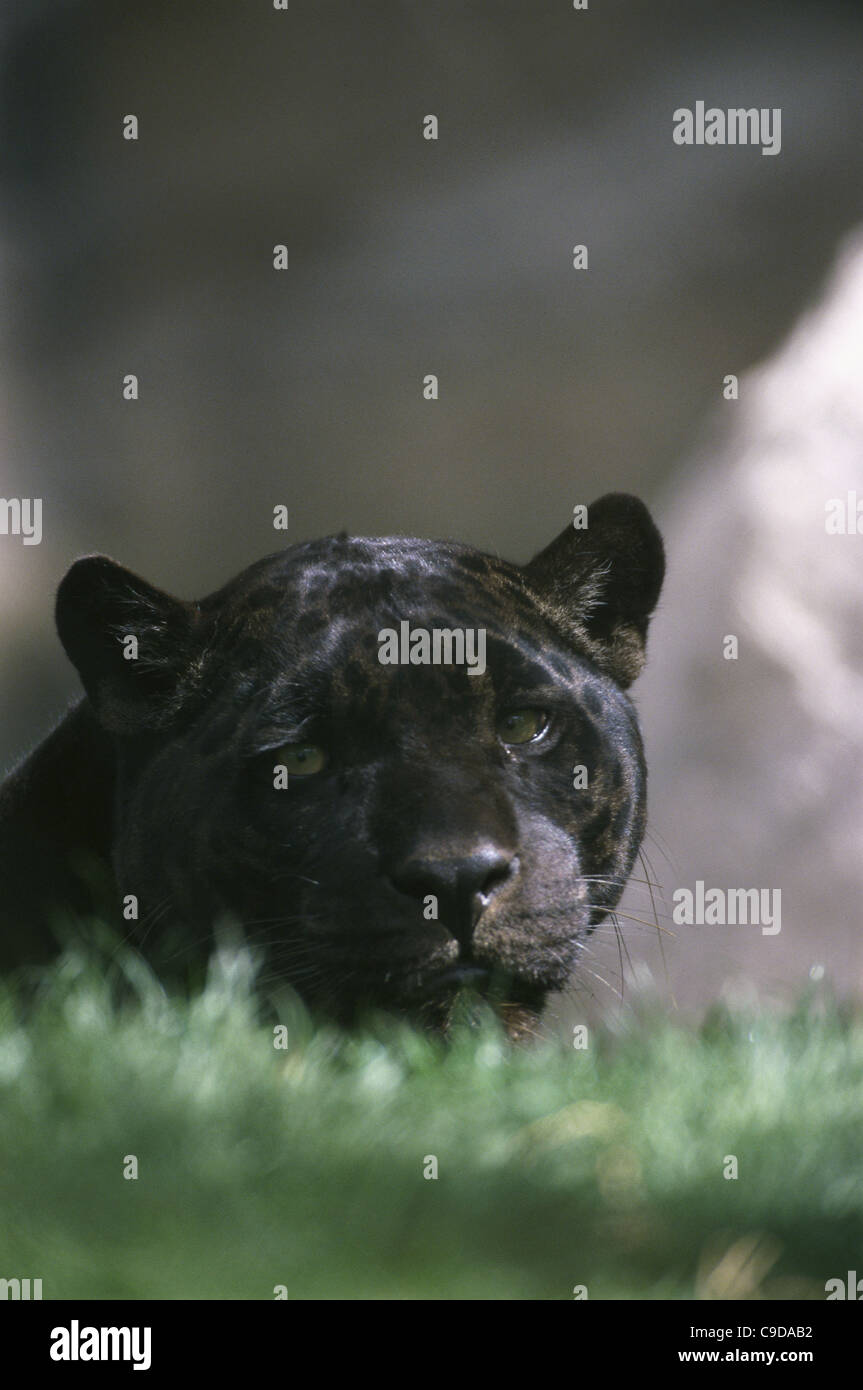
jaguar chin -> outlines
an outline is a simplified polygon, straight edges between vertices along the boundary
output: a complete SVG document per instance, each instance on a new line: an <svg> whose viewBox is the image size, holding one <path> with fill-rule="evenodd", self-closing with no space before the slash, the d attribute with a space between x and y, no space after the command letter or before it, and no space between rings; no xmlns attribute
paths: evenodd
<svg viewBox="0 0 863 1390"><path fill-rule="evenodd" d="M487 996L517 1034L572 977L586 938L619 899L644 834L646 773L641 738L627 688L643 666L648 622L665 572L661 538L641 501L613 493L591 505L586 529L568 528L524 567L449 541L334 537L290 547L249 567L217 592L195 603L173 598L102 555L78 560L60 584L56 612L59 635L87 695L0 788L0 962L5 968L51 956L53 914L86 915L94 905L81 863L102 863L117 926L162 975L181 975L212 950L214 927L226 917L239 924L261 961L261 983L286 982L312 1007L345 1020L373 1007L440 1027L465 989ZM381 659L383 633L394 634L388 659Z"/></svg>

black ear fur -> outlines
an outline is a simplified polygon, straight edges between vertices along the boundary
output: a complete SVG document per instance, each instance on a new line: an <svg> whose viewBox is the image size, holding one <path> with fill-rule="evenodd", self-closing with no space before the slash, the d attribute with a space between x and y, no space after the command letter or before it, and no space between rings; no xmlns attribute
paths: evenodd
<svg viewBox="0 0 863 1390"><path fill-rule="evenodd" d="M182 704L193 653L192 637L198 614L196 605L172 597L103 555L93 555L75 561L58 588L55 614L58 633L69 658L76 667L101 725L114 733L129 733L160 727L170 722ZM124 637L135 636L139 653L134 660L124 657Z"/></svg>
<svg viewBox="0 0 863 1390"><path fill-rule="evenodd" d="M594 660L625 688L636 678L644 664L648 622L658 600L665 572L664 548L661 537L644 504L631 494L606 494L588 507L588 528L580 530L570 526L525 566L528 581L557 627L575 643L585 644Z"/></svg>

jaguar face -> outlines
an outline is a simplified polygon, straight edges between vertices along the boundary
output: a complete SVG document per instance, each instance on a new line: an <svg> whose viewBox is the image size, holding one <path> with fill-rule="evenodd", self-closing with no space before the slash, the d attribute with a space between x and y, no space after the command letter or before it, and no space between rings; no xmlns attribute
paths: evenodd
<svg viewBox="0 0 863 1390"><path fill-rule="evenodd" d="M171 599L101 556L79 561L60 588L57 622L100 721L117 749L113 865L119 898L135 897L140 948L165 964L210 947L213 925L226 918L238 924L262 958L261 979L290 983L307 1002L344 1020L378 1007L439 1027L465 986L488 996L515 1029L540 1011L548 992L565 987L591 930L617 902L640 845L645 819L645 764L635 713L624 690L643 661L645 631L662 579L662 544L644 508L635 499L613 496L593 505L587 532L569 530L524 568L449 542L339 537L293 547L251 567L224 589L195 605Z"/></svg>

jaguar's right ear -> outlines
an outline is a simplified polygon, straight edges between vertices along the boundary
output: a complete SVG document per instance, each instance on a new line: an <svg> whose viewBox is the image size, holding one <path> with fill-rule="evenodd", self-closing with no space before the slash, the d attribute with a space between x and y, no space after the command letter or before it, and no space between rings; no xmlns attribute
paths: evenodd
<svg viewBox="0 0 863 1390"><path fill-rule="evenodd" d="M77 670L100 723L112 733L129 734L165 726L177 715L187 691L195 646L193 635L199 618L197 606L172 597L105 556L95 555L76 560L61 582L56 599L56 625L63 646Z"/></svg>
<svg viewBox="0 0 863 1390"><path fill-rule="evenodd" d="M628 494L606 494L587 508L587 525L583 530L569 526L525 567L525 572L541 604L564 635L586 645L591 656L625 689L637 676L644 665L647 629L661 590L665 569L663 541L644 503Z"/></svg>

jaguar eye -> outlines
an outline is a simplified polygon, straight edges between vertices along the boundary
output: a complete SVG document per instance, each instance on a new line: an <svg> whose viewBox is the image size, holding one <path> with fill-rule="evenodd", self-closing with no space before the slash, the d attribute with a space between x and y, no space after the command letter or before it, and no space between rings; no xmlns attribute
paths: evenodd
<svg viewBox="0 0 863 1390"><path fill-rule="evenodd" d="M319 746L307 743L283 744L274 755L276 763L283 765L290 776L311 776L320 772L327 765L327 753Z"/></svg>
<svg viewBox="0 0 863 1390"><path fill-rule="evenodd" d="M547 729L549 721L546 711L535 709L524 709L511 712L502 719L498 727L498 735L506 745L521 745L537 740Z"/></svg>

